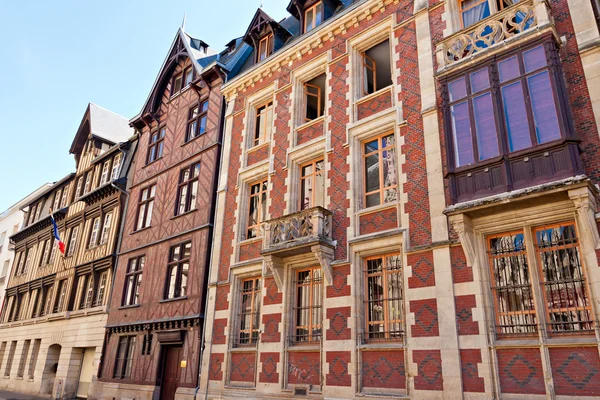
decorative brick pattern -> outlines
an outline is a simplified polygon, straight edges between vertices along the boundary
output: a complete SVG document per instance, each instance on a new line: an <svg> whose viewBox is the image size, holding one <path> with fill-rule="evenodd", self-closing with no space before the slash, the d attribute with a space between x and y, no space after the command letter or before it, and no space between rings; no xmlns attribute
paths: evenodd
<svg viewBox="0 0 600 400"><path fill-rule="evenodd" d="M281 334L279 330L279 324L281 323L282 317L281 312L276 314L266 314L262 316L262 322L264 326L263 331L261 335L261 342L266 343L277 342L281 342Z"/></svg>
<svg viewBox="0 0 600 400"><path fill-rule="evenodd" d="M247 152L247 166L250 166L255 164L261 161L267 160L269 156L269 147L271 147L267 144L265 145L259 146L257 149L253 150Z"/></svg>
<svg viewBox="0 0 600 400"><path fill-rule="evenodd" d="M296 144L299 145L310 141L318 137L323 136L324 132L324 124L323 120L320 121L301 128L296 131Z"/></svg>
<svg viewBox="0 0 600 400"><path fill-rule="evenodd" d="M441 354L439 350L413 350L413 361L418 365L418 375L414 377L414 385L416 390L426 390L443 391L443 378L442 371Z"/></svg>
<svg viewBox="0 0 600 400"><path fill-rule="evenodd" d="M222 381L223 377L222 366L224 359L224 353L212 353L210 357L209 374L209 380Z"/></svg>
<svg viewBox="0 0 600 400"><path fill-rule="evenodd" d="M329 319L330 327L326 332L326 340L347 340L351 339L351 330L348 326L348 319L351 314L351 307L341 307L339 308L328 308L326 314L328 321Z"/></svg>
<svg viewBox="0 0 600 400"><path fill-rule="evenodd" d="M341 266L335 267L333 269L333 284L326 287L326 294L327 298L332 298L336 297L349 296L351 293L351 287L348 283L348 278L350 274L350 265L345 265Z"/></svg>
<svg viewBox="0 0 600 400"><path fill-rule="evenodd" d="M497 354L501 391L503 393L528 394L546 394L540 351L538 348L520 348L518 349L501 349L497 350Z"/></svg>
<svg viewBox="0 0 600 400"><path fill-rule="evenodd" d="M213 344L225 344L226 342L225 329L227 325L227 321L229 321L225 318L221 318L223 319L215 319L213 323L213 335L212 340Z"/></svg>
<svg viewBox="0 0 600 400"><path fill-rule="evenodd" d="M454 246L450 248L453 283L473 282L473 274L471 266L468 266L464 252L461 246Z"/></svg>
<svg viewBox="0 0 600 400"><path fill-rule="evenodd" d="M228 310L229 306L228 297L230 290L230 285L220 285L222 286L217 286L216 290L215 301L215 311L219 311Z"/></svg>
<svg viewBox="0 0 600 400"><path fill-rule="evenodd" d="M392 105L391 91L385 91L380 94L365 101L357 104L357 119L360 120L376 114L382 111L389 109Z"/></svg>
<svg viewBox="0 0 600 400"><path fill-rule="evenodd" d="M408 279L408 285L410 289L424 287L435 286L435 280L433 256L433 251L427 251L414 254L409 254L407 257L407 261L412 270L412 275Z"/></svg>
<svg viewBox="0 0 600 400"><path fill-rule="evenodd" d="M364 214L360 216L360 235L380 232L398 227L397 212L396 206L388 209L375 212L374 213Z"/></svg>
<svg viewBox="0 0 600 400"><path fill-rule="evenodd" d="M288 375L288 383L293 384L304 384L321 385L321 377L320 364L321 366L320 352L290 352L288 359L288 367L287 371Z"/></svg>
<svg viewBox="0 0 600 400"><path fill-rule="evenodd" d="M479 326L478 322L473 320L472 309L476 307L476 300L475 295L467 295L463 296L455 296L456 314L456 321L459 335L475 335L479 334Z"/></svg>
<svg viewBox="0 0 600 400"><path fill-rule="evenodd" d="M549 351L555 392L557 395L580 396L600 396L600 362L598 349L595 345L594 347L576 348L571 347L565 348L550 348Z"/></svg>
<svg viewBox="0 0 600 400"><path fill-rule="evenodd" d="M411 326L411 336L416 337L439 336L438 312L437 307L437 299L433 298L432 299L418 300L410 301L410 312L415 314L415 324Z"/></svg>
<svg viewBox="0 0 600 400"><path fill-rule="evenodd" d="M404 357L404 351L400 350L385 350L383 351L364 351L361 353L362 359L362 366L361 370L362 384L364 388L406 389L406 377Z"/></svg>
<svg viewBox="0 0 600 400"><path fill-rule="evenodd" d="M262 352L260 355L260 361L262 364L262 370L259 374L259 381L263 383L279 383L279 374L277 371L277 365L279 362L280 357L280 353L276 352Z"/></svg>
<svg viewBox="0 0 600 400"><path fill-rule="evenodd" d="M264 278L264 285L266 289L266 295L264 296L263 303L264 305L268 305L281 304L282 302L282 294L279 290L273 277L269 278Z"/></svg>
<svg viewBox="0 0 600 400"><path fill-rule="evenodd" d="M252 260L260 258L260 251L262 247L262 240L256 240L246 243L239 246L239 261L245 261Z"/></svg>
<svg viewBox="0 0 600 400"><path fill-rule="evenodd" d="M235 382L254 382L255 380L256 352L252 352L244 353L235 352L231 354L230 377L230 381Z"/></svg>
<svg viewBox="0 0 600 400"><path fill-rule="evenodd" d="M485 392L485 388L484 379L479 376L478 364L482 362L481 349L460 349L461 367L461 372L463 387L463 391L468 392Z"/></svg>
<svg viewBox="0 0 600 400"><path fill-rule="evenodd" d="M326 353L326 361L329 367L329 372L326 376L326 384L333 386L351 386L351 375L348 369L348 365L351 360L351 351L335 351Z"/></svg>

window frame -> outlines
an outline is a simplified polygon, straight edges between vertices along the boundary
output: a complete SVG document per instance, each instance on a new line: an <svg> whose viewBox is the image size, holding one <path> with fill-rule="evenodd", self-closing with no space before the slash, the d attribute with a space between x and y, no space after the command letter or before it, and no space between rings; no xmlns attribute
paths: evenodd
<svg viewBox="0 0 600 400"><path fill-rule="evenodd" d="M190 66L185 67L182 74L182 90L189 87L192 83L194 81L195 73L194 69L192 65L188 65ZM191 71L191 78L188 83L188 76Z"/></svg>
<svg viewBox="0 0 600 400"><path fill-rule="evenodd" d="M94 248L98 246L98 243L99 235L101 231L102 219L102 217L103 216L99 215L91 219L89 236L87 248L90 249ZM96 225L96 221L98 222L97 227Z"/></svg>
<svg viewBox="0 0 600 400"><path fill-rule="evenodd" d="M143 278L143 271L145 264L145 255L141 255L129 259L125 276L121 306L124 307L139 305L140 303L141 294L140 290Z"/></svg>
<svg viewBox="0 0 600 400"><path fill-rule="evenodd" d="M380 206L386 204L393 204L399 201L399 165L397 157L398 153L396 135L394 130L387 130L382 133L361 140L361 165L363 173L362 176L362 193L363 209ZM379 189L367 192L368 171L366 167L367 158L374 155L378 155ZM386 151L393 151L393 159L396 176L396 184L385 187L385 183L383 163L385 159L382 154ZM366 144L375 140L378 140L378 149L365 154L365 148ZM378 204L372 205L368 205L367 197L379 193L379 200ZM386 192L395 188L396 194L395 199L385 202L385 196ZM383 139L390 136L393 136L394 144L384 147L382 145Z"/></svg>
<svg viewBox="0 0 600 400"><path fill-rule="evenodd" d="M147 149L146 165L148 165L162 159L164 151L164 141L166 134L166 125L160 125L156 130L152 130L149 134L148 151ZM156 139L154 139L154 135L156 135Z"/></svg>
<svg viewBox="0 0 600 400"><path fill-rule="evenodd" d="M321 88L317 85L310 84L309 82L304 82L303 86L304 88L304 122L307 123L315 120L323 116L324 114L322 107L323 96ZM317 116L312 119L308 117L308 101L309 97L317 97ZM310 93L310 89L316 89L317 93Z"/></svg>
<svg viewBox="0 0 600 400"><path fill-rule="evenodd" d="M274 36L272 33L269 33L263 37L259 40L257 52L257 63L262 61L270 56L273 52L273 48ZM265 43L264 46L264 57L262 52L263 48L263 43Z"/></svg>
<svg viewBox="0 0 600 400"><path fill-rule="evenodd" d="M113 372L113 379L126 379L130 378L136 341L136 335L123 335L119 337ZM123 347L123 353L120 352ZM123 357L119 357L122 353Z"/></svg>
<svg viewBox="0 0 600 400"><path fill-rule="evenodd" d="M103 217L102 228L101 228L99 237L98 246L101 246L108 243L108 239L109 239L111 233L110 231L113 221L113 212L112 210L110 211L105 213Z"/></svg>
<svg viewBox="0 0 600 400"><path fill-rule="evenodd" d="M110 180L114 180L118 179L118 176L120 172L122 160L123 160L123 153L119 152L112 158L111 162L112 164L110 170Z"/></svg>
<svg viewBox="0 0 600 400"><path fill-rule="evenodd" d="M175 207L175 211L174 215L177 216L191 212L197 209L198 194L200 173L201 173L201 162L196 162L185 168L180 170ZM185 174L188 173L188 178L185 180Z"/></svg>
<svg viewBox="0 0 600 400"><path fill-rule="evenodd" d="M292 306L293 316L291 342L295 344L306 344L317 343L321 341L323 337L323 320L324 302L325 288L323 276L323 272L320 266L313 266L311 267L299 268L294 270L293 281L294 294ZM309 301L307 307L298 307L300 291L300 287L308 287ZM307 308L309 318L308 325L299 325L299 310ZM305 272L310 272L310 281L308 283L300 283L298 278L299 274ZM320 304L315 304L314 288L320 285ZM314 310L320 307L320 322L315 324L314 317ZM309 333L302 335L298 334L299 329L304 329ZM314 271L320 271L319 278L315 278ZM312 333L314 329L318 329L320 333L316 334ZM307 340L300 340L299 337L306 339Z"/></svg>
<svg viewBox="0 0 600 400"><path fill-rule="evenodd" d="M102 163L101 170L99 186L101 186L108 183L110 180L111 175L110 174L112 170L111 162L110 158L109 160L107 160Z"/></svg>
<svg viewBox="0 0 600 400"><path fill-rule="evenodd" d="M260 228L263 222L261 218L266 218L268 211L265 203L265 215L261 215L261 211L263 204L263 194L264 196L264 203L268 202L268 194L269 190L267 177L253 182L248 184L248 205L245 235L245 239L255 239L260 237ZM250 225L252 209L251 205L252 203L253 197L258 197L258 202L256 208L258 211L256 224ZM258 185L258 192L253 194L252 192L252 188ZM251 234L252 229L255 229L255 233Z"/></svg>
<svg viewBox="0 0 600 400"><path fill-rule="evenodd" d="M261 103L254 108L255 114L254 119L253 136L252 143L250 147L251 148L257 147L265 144L269 142L273 132L273 100L268 100Z"/></svg>
<svg viewBox="0 0 600 400"><path fill-rule="evenodd" d="M310 32L315 29L324 22L325 18L324 17L324 5L322 1L319 1L304 10L303 16L304 16L303 20L304 33ZM312 27L309 29L307 29L308 21L309 23L307 16L310 11L312 11L312 16L311 21ZM321 19L317 24L317 10L320 6L320 11Z"/></svg>
<svg viewBox="0 0 600 400"><path fill-rule="evenodd" d="M252 277L244 278L239 283L239 299L237 319L238 319L235 345L240 347L249 346L253 346L257 344L259 340L261 329L259 320L255 327L253 315L260 316L262 305L262 276L254 276ZM242 308L244 303L244 296L250 296L250 313L245 313ZM250 326L246 329L242 329L243 319L245 315L250 315ZM252 286L249 290L245 290L244 284L247 282L251 282ZM246 338L241 338L244 333L248 335Z"/></svg>
<svg viewBox="0 0 600 400"><path fill-rule="evenodd" d="M79 225L76 225L71 228L69 232L69 236L68 245L65 252L65 257L69 257L74 255L76 250L79 233Z"/></svg>
<svg viewBox="0 0 600 400"><path fill-rule="evenodd" d="M189 278L192 250L193 249L191 241L187 241L170 247L168 262L166 270L167 274L165 284L163 300L173 300L186 298L189 291L188 287L190 282ZM173 286L173 296L170 295L170 291L172 275L172 269L175 268L175 274ZM184 264L187 264L185 291L183 289L184 285L182 283L184 273ZM174 260L174 253L176 248L179 248L179 257ZM185 250L188 245L190 254L187 258L184 258Z"/></svg>
<svg viewBox="0 0 600 400"><path fill-rule="evenodd" d="M303 211L318 206L325 207L325 199L326 195L325 190L325 161L324 157L320 157L299 165L299 196L298 194L299 201L298 210ZM303 195L304 191L303 185L308 178L312 178L313 184L311 198L307 207L304 207L304 199ZM313 189L317 186L317 178L320 174L322 181L322 196L323 204L321 205L316 204L316 190ZM313 172L307 175L303 175L304 167L313 166ZM318 171L316 166L320 163L322 163L322 169Z"/></svg>
<svg viewBox="0 0 600 400"><path fill-rule="evenodd" d="M201 101L193 107L189 108L185 144L197 138L206 133L206 129L208 110L209 103L207 99ZM193 125L193 135L192 132L192 127ZM197 109L196 113L193 112ZM204 123L204 129L202 127Z"/></svg>
<svg viewBox="0 0 600 400"><path fill-rule="evenodd" d="M151 226L152 215L154 204L156 192L156 183L155 183L140 189L140 199L138 203L138 209L136 219L136 231L142 230ZM143 223L144 224L140 225L140 215L142 218ZM144 194L147 193L146 199L144 201Z"/></svg>
<svg viewBox="0 0 600 400"><path fill-rule="evenodd" d="M171 97L174 96L182 91L183 87L184 77L183 71L182 71L177 74L173 76L171 85Z"/></svg>

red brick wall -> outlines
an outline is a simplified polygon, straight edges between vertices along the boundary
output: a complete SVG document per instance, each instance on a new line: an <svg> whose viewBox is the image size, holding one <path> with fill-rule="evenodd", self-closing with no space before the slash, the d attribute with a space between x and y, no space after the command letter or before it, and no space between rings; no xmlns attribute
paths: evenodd
<svg viewBox="0 0 600 400"><path fill-rule="evenodd" d="M220 285L222 286L217 286L215 298L215 311L228 310L229 306L228 297L230 290L230 285Z"/></svg>
<svg viewBox="0 0 600 400"><path fill-rule="evenodd" d="M259 146L255 149L251 149L251 150L247 152L247 165L250 166L264 160L268 159L269 155L269 143Z"/></svg>
<svg viewBox="0 0 600 400"><path fill-rule="evenodd" d="M281 334L279 330L279 324L281 323L282 317L281 312L276 314L266 314L262 316L262 322L264 325L264 329L261 335L261 341L265 343L274 342L280 342L281 338Z"/></svg>
<svg viewBox="0 0 600 400"><path fill-rule="evenodd" d="M361 375L362 383L362 387L367 388L406 389L406 377L404 355L404 350L380 350L378 351L364 351L361 353L362 359Z"/></svg>
<svg viewBox="0 0 600 400"><path fill-rule="evenodd" d="M432 299L416 300L410 301L410 312L415 314L415 324L411 326L411 336L416 337L439 336L438 312L437 309L437 299L431 298Z"/></svg>
<svg viewBox="0 0 600 400"><path fill-rule="evenodd" d="M320 352L289 352L287 372L288 374L288 383L293 384L304 384L321 385L321 372L320 368L321 364L321 356Z"/></svg>
<svg viewBox="0 0 600 400"><path fill-rule="evenodd" d="M554 390L557 395L580 396L600 396L600 360L597 346L593 347L583 347L549 348L550 359L554 384Z"/></svg>
<svg viewBox="0 0 600 400"><path fill-rule="evenodd" d="M262 247L262 240L257 240L246 243L239 246L239 261L244 261L256 259L261 257L260 255L260 251Z"/></svg>
<svg viewBox="0 0 600 400"><path fill-rule="evenodd" d="M468 392L484 392L485 390L484 379L479 376L478 364L482 362L481 349L460 349L461 372L463 387L463 391Z"/></svg>
<svg viewBox="0 0 600 400"><path fill-rule="evenodd" d="M311 124L296 131L296 141L297 145L300 145L321 136L323 136L324 132L324 125L323 120L316 122Z"/></svg>
<svg viewBox="0 0 600 400"><path fill-rule="evenodd" d="M376 96L364 101L357 104L357 119L360 120L376 114L382 111L389 109L392 105L391 91L386 91L381 93Z"/></svg>
<svg viewBox="0 0 600 400"><path fill-rule="evenodd" d="M329 372L326 376L326 384L332 386L351 386L351 375L348 366L351 360L351 351L335 351L326 353L326 361L329 366Z"/></svg>
<svg viewBox="0 0 600 400"><path fill-rule="evenodd" d="M433 251L426 251L407 255L407 262L410 267L411 265L412 275L408 279L408 285L409 289L433 286L435 286L435 280L433 256Z"/></svg>
<svg viewBox="0 0 600 400"><path fill-rule="evenodd" d="M215 319L213 322L213 336L212 338L213 344L225 344L226 342L225 330L228 321L227 318L222 318L220 319Z"/></svg>
<svg viewBox="0 0 600 400"><path fill-rule="evenodd" d="M213 380L220 381L223 379L222 366L224 359L224 353L212 353L210 357L209 372L209 380Z"/></svg>
<svg viewBox="0 0 600 400"><path fill-rule="evenodd" d="M397 212L396 207L372 213L360 215L360 235L374 233L396 228L398 227Z"/></svg>
<svg viewBox="0 0 600 400"><path fill-rule="evenodd" d="M340 307L338 308L328 308L326 314L328 320L330 324L330 328L326 330L326 340L347 340L351 338L351 330L348 326L348 319L351 314L351 307Z"/></svg>
<svg viewBox="0 0 600 400"><path fill-rule="evenodd" d="M439 391L443 390L443 380L441 358L441 354L439 350L413 350L413 362L417 363L418 373L414 378L414 385L416 390L430 390Z"/></svg>
<svg viewBox="0 0 600 400"><path fill-rule="evenodd" d="M467 262L462 246L452 246L450 250L452 269L452 273L453 283L473 282L473 276L472 267L467 265Z"/></svg>
<svg viewBox="0 0 600 400"><path fill-rule="evenodd" d="M456 316L456 321L459 335L475 335L479 334L479 326L478 322L473 320L472 309L477 307L475 295L455 296Z"/></svg>
<svg viewBox="0 0 600 400"><path fill-rule="evenodd" d="M277 372L278 362L279 364L280 353L276 352L262 352L260 355L260 361L262 364L262 369L259 375L259 381L265 383L279 383L279 373Z"/></svg>
<svg viewBox="0 0 600 400"><path fill-rule="evenodd" d="M348 296L351 294L351 287L348 283L348 278L350 274L350 265L344 265L342 266L337 266L333 268L333 281L332 285L326 286L326 297L330 298Z"/></svg>
<svg viewBox="0 0 600 400"><path fill-rule="evenodd" d="M541 357L539 348L520 348L518 349L501 349L497 350L498 367L499 371L501 392L504 393L527 394L545 394L544 376L541 361Z"/></svg>
<svg viewBox="0 0 600 400"><path fill-rule="evenodd" d="M235 352L231 353L230 368L230 381L235 382L254 382L255 380L256 352Z"/></svg>
<svg viewBox="0 0 600 400"><path fill-rule="evenodd" d="M279 290L273 277L269 278L264 278L264 285L266 289L266 295L264 296L263 303L265 305L282 304L282 294Z"/></svg>

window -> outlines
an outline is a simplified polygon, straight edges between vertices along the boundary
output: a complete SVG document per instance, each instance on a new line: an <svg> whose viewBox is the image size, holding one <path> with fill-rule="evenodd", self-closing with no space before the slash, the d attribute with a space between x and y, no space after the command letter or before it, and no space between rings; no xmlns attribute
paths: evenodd
<svg viewBox="0 0 600 400"><path fill-rule="evenodd" d="M155 195L156 191L156 185L153 185L141 190L139 206L138 207L137 230L149 227L151 223L154 200Z"/></svg>
<svg viewBox="0 0 600 400"><path fill-rule="evenodd" d="M110 229L112 221L112 213L107 213L104 217L104 221L102 229L102 233L100 237L100 240L99 245L107 244L110 233Z"/></svg>
<svg viewBox="0 0 600 400"><path fill-rule="evenodd" d="M395 139L393 133L386 133L363 143L363 163L365 171L365 206L369 207L394 201L398 199L397 190L397 178Z"/></svg>
<svg viewBox="0 0 600 400"><path fill-rule="evenodd" d="M323 286L322 279L322 270L318 267L298 270L295 274L296 298L294 314L295 318L294 323L294 333L293 338L295 342L310 342L319 341L322 335L322 290Z"/></svg>
<svg viewBox="0 0 600 400"><path fill-rule="evenodd" d="M75 198L77 198L83 195L82 191L83 187L83 177L79 177L77 180L77 182L75 194Z"/></svg>
<svg viewBox="0 0 600 400"><path fill-rule="evenodd" d="M114 371L113 378L125 379L130 377L131 370L132 366L132 362L134 351L136 336L130 335L132 336L123 336L119 337L119 342L117 352L117 356Z"/></svg>
<svg viewBox="0 0 600 400"><path fill-rule="evenodd" d="M264 181L255 183L250 185L249 208L249 213L247 227L247 233L246 238L248 239L258 237L260 225L266 219L267 195L267 180Z"/></svg>
<svg viewBox="0 0 600 400"><path fill-rule="evenodd" d="M491 15L490 8L490 0L459 0L459 10L461 18L461 27L466 28L490 16ZM517 3L517 1L509 0L495 0L496 8L499 11L513 4Z"/></svg>
<svg viewBox="0 0 600 400"><path fill-rule="evenodd" d="M61 189L60 189L55 192L54 197L53 206L52 210L55 211L60 209L61 197L62 192Z"/></svg>
<svg viewBox="0 0 600 400"><path fill-rule="evenodd" d="M272 131L273 108L273 104L270 100L269 102L261 106L256 109L255 128L254 138L253 142L253 146L261 145L268 142L270 139Z"/></svg>
<svg viewBox="0 0 600 400"><path fill-rule="evenodd" d="M323 207L325 202L324 177L324 160L320 159L301 166L300 199L300 210L303 210L317 206Z"/></svg>
<svg viewBox="0 0 600 400"><path fill-rule="evenodd" d="M322 23L323 19L323 2L319 2L305 10L304 17L304 33L308 32L316 27Z"/></svg>
<svg viewBox="0 0 600 400"><path fill-rule="evenodd" d="M364 260L365 287L366 329L366 338L370 340L401 339L403 334L403 321L402 303L403 299L402 290L402 271L401 258L399 254L392 254L383 256L371 257Z"/></svg>
<svg viewBox="0 0 600 400"><path fill-rule="evenodd" d="M2 277L5 277L7 275L9 266L10 266L10 260L5 260L4 263L2 271L0 275L0 279Z"/></svg>
<svg viewBox="0 0 600 400"><path fill-rule="evenodd" d="M257 55L258 57L257 62L259 62L265 59L270 55L272 54L273 50L273 36L272 34L268 34L268 35L262 38L259 43L259 50Z"/></svg>
<svg viewBox="0 0 600 400"><path fill-rule="evenodd" d="M17 372L17 377L18 377L22 378L24 374L25 365L29 351L30 346L31 344L31 340L25 340L24 342L20 360Z"/></svg>
<svg viewBox="0 0 600 400"><path fill-rule="evenodd" d="M68 243L68 246L66 252L66 256L72 256L74 253L76 249L77 240L78 236L78 230L79 228L80 227L76 226L71 229L70 236Z"/></svg>
<svg viewBox="0 0 600 400"><path fill-rule="evenodd" d="M2 342L0 345L0 366L2 362L3 362L5 353L6 352L7 342Z"/></svg>
<svg viewBox="0 0 600 400"><path fill-rule="evenodd" d="M90 192L92 188L92 184L93 172L92 170L85 172L85 183L83 191L83 194L86 194Z"/></svg>
<svg viewBox="0 0 600 400"><path fill-rule="evenodd" d="M42 244L42 255L40 258L39 263L39 267L42 267L48 264L49 260L51 247L51 243L50 239L46 239Z"/></svg>
<svg viewBox="0 0 600 400"><path fill-rule="evenodd" d="M37 360L38 358L41 345L41 339L35 339L31 355L29 362L28 375L28 379L32 379L34 378L35 368L37 364Z"/></svg>
<svg viewBox="0 0 600 400"><path fill-rule="evenodd" d="M10 347L8 357L5 368L4 375L5 377L9 377L10 375L11 370L17 344L17 341L12 341Z"/></svg>
<svg viewBox="0 0 600 400"><path fill-rule="evenodd" d="M579 241L573 222L537 228L533 230L533 243L528 244L523 231L512 232L491 236L487 238L492 288L496 318L496 331L499 336L515 334L535 334L544 320L549 334L568 332L593 332L593 321L579 249ZM542 291L544 310L536 310L534 299L536 290ZM529 268L528 256L532 252L538 268ZM538 278L540 285L534 284Z"/></svg>
<svg viewBox="0 0 600 400"><path fill-rule="evenodd" d="M546 53L542 44L535 47L476 70L449 82L447 86L448 98L448 121L452 135L454 162L456 167L464 166L495 157L503 154L503 141L510 153L559 139L561 135L557 104L553 87L556 83L549 72Z"/></svg>
<svg viewBox="0 0 600 400"><path fill-rule="evenodd" d="M141 355L149 355L151 354L152 344L153 334L149 332L146 334L144 334L142 349Z"/></svg>
<svg viewBox="0 0 600 400"><path fill-rule="evenodd" d="M14 276L18 276L22 274L23 272L24 267L25 263L25 254L26 250L22 250L16 254L14 264L16 266L14 274Z"/></svg>
<svg viewBox="0 0 600 400"><path fill-rule="evenodd" d="M239 320L240 321L238 343L240 345L247 345L257 343L260 330L259 315L260 317L261 297L262 291L260 278L245 279L241 283L241 296Z"/></svg>
<svg viewBox="0 0 600 400"><path fill-rule="evenodd" d="M196 201L198 186L198 181L200 169L200 163L196 163L185 169L180 172L178 191L177 196L178 201L175 215L180 215L196 208Z"/></svg>
<svg viewBox="0 0 600 400"><path fill-rule="evenodd" d="M15 224L13 227L12 235L13 233L13 235L19 231L19 224Z"/></svg>
<svg viewBox="0 0 600 400"><path fill-rule="evenodd" d="M61 280L58 284L57 296L54 303L53 312L55 313L63 311L65 303L67 287L67 279L63 279L65 280Z"/></svg>
<svg viewBox="0 0 600 400"><path fill-rule="evenodd" d="M30 291L30 295L27 310L25 316L26 319L31 318L33 318L37 316L37 308L41 289L32 289L34 290Z"/></svg>
<svg viewBox="0 0 600 400"><path fill-rule="evenodd" d="M67 186L66 185L63 189L62 197L61 201L60 208L63 208L67 206L68 202L69 187Z"/></svg>
<svg viewBox="0 0 600 400"><path fill-rule="evenodd" d="M362 85L363 95L368 95L388 86L392 85L390 54L390 45L389 40L385 40L362 53Z"/></svg>
<svg viewBox="0 0 600 400"><path fill-rule="evenodd" d="M163 154L164 140L165 135L166 131L166 127L162 127L157 131L151 133L148 152L147 160L147 164L151 163L161 158Z"/></svg>
<svg viewBox="0 0 600 400"><path fill-rule="evenodd" d="M324 73L305 83L304 84L305 110L305 122L313 120L322 116L324 113L325 102L324 101L325 85L326 77Z"/></svg>
<svg viewBox="0 0 600 400"><path fill-rule="evenodd" d="M108 271L105 270L99 273L97 280L98 284L97 282L96 292L93 304L95 306L102 306L104 303L104 299L106 291L107 284L108 278Z"/></svg>
<svg viewBox="0 0 600 400"><path fill-rule="evenodd" d="M110 165L110 160L103 162L101 176L100 181L100 185L104 185L105 184L109 181Z"/></svg>
<svg viewBox="0 0 600 400"><path fill-rule="evenodd" d="M192 66L188 66L184 71L184 87L188 87L193 81L194 75L194 70Z"/></svg>
<svg viewBox="0 0 600 400"><path fill-rule="evenodd" d="M38 308L40 313L39 316L43 316L51 313L52 309L52 304L54 292L54 283L43 287L42 293L42 297L40 299L40 307Z"/></svg>
<svg viewBox="0 0 600 400"><path fill-rule="evenodd" d="M204 101L189 111L188 128L186 138L186 142L191 140L206 132L206 128L208 105L208 101Z"/></svg>
<svg viewBox="0 0 600 400"><path fill-rule="evenodd" d="M114 157L112 166L111 179L114 180L118 179L120 171L121 164L122 158L123 157L122 153L119 153Z"/></svg>
<svg viewBox="0 0 600 400"><path fill-rule="evenodd" d="M182 87L183 77L184 76L180 73L173 78L171 94L172 96L176 94L181 91Z"/></svg>
<svg viewBox="0 0 600 400"><path fill-rule="evenodd" d="M77 290L76 301L75 305L76 309L83 309L90 308L92 304L94 289L94 282L93 275L91 272L90 274L80 275L77 279Z"/></svg>
<svg viewBox="0 0 600 400"><path fill-rule="evenodd" d="M187 281L189 268L189 264L191 252L191 242L187 242L170 248L169 257L169 262L167 268L167 277L165 299L172 299L187 296Z"/></svg>
<svg viewBox="0 0 600 400"><path fill-rule="evenodd" d="M56 256L56 250L58 246L54 240L52 239L50 239L50 248L51 246L50 257L48 263L49 264L53 264ZM63 232L59 232L59 237L63 237Z"/></svg>
<svg viewBox="0 0 600 400"><path fill-rule="evenodd" d="M123 306L139 305L143 269L145 264L145 256L139 256L139 257L130 259L128 265L125 281L125 285L124 296L122 302Z"/></svg>
<svg viewBox="0 0 600 400"><path fill-rule="evenodd" d="M88 248L92 248L96 246L97 244L98 238L98 234L100 229L101 217L97 217L93 219L89 242L88 244Z"/></svg>

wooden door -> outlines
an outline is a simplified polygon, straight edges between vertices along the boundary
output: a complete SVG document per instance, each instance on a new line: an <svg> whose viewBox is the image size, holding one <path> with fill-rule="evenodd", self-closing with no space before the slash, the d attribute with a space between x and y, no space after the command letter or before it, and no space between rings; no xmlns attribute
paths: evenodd
<svg viewBox="0 0 600 400"><path fill-rule="evenodd" d="M161 394L161 400L175 400L175 393L179 384L179 380L181 372L181 368L180 364L182 359L182 347L169 346L165 348L165 352L162 375L163 374Z"/></svg>

